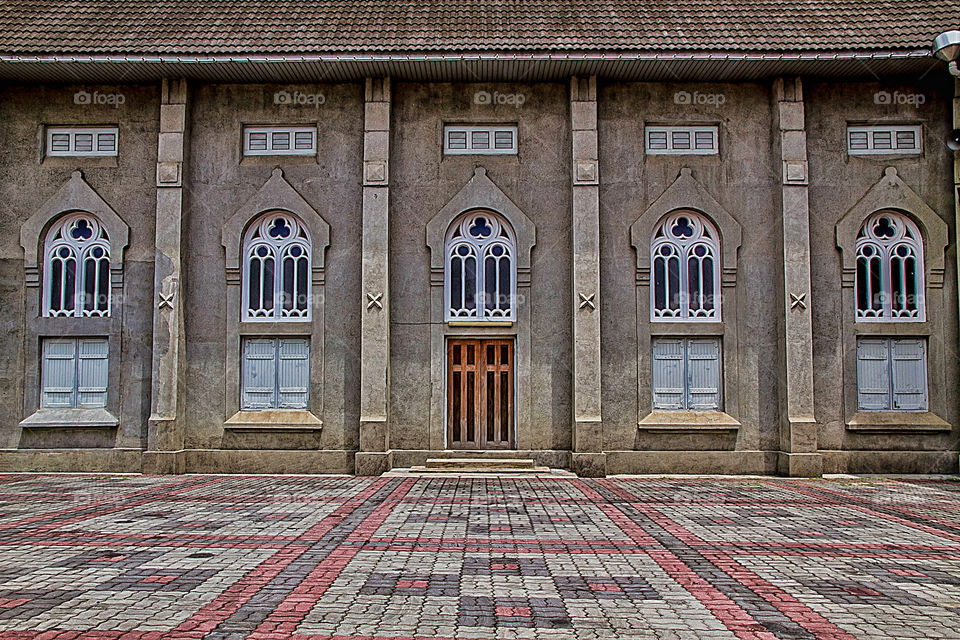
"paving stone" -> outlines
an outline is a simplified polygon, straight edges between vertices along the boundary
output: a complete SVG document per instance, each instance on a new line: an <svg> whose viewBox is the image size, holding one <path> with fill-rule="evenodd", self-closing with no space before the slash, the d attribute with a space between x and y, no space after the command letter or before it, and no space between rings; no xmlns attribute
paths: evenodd
<svg viewBox="0 0 960 640"><path fill-rule="evenodd" d="M483 478L477 479L232 476L118 477L0 474L0 638L122 638L124 633L209 640L287 638L294 635L357 640L361 638L590 640L778 638L786 640L958 638L960 614L960 488L956 483L929 480L661 479Z"/></svg>

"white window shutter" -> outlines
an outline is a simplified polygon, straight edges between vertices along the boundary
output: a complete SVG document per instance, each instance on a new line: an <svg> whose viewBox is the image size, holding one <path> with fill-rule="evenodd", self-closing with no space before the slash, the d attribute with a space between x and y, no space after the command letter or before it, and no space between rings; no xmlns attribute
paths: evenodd
<svg viewBox="0 0 960 640"><path fill-rule="evenodd" d="M666 338L658 338L653 341L653 403L655 409L672 410L684 409L684 343L682 339Z"/></svg>
<svg viewBox="0 0 960 640"><path fill-rule="evenodd" d="M278 390L278 407L284 409L304 409L308 408L309 388L309 342L305 339L279 339L277 384Z"/></svg>
<svg viewBox="0 0 960 640"><path fill-rule="evenodd" d="M276 339L248 339L243 342L242 385L242 409L267 409L275 406L276 377Z"/></svg>
<svg viewBox="0 0 960 640"><path fill-rule="evenodd" d="M882 411L891 409L890 387L889 340L877 338L863 338L858 340L857 347L858 409L868 411Z"/></svg>
<svg viewBox="0 0 960 640"><path fill-rule="evenodd" d="M71 408L75 406L76 376L76 352L77 342L73 339L44 339L43 344L42 383L41 406L49 408Z"/></svg>
<svg viewBox="0 0 960 640"><path fill-rule="evenodd" d="M108 382L108 343L106 339L79 339L78 344L77 383L77 407L84 408L97 408L106 406Z"/></svg>
<svg viewBox="0 0 960 640"><path fill-rule="evenodd" d="M701 411L712 411L720 409L720 386L721 382L720 349L719 338L704 338L702 339L689 339L688 344L688 396L687 409Z"/></svg>
<svg viewBox="0 0 960 640"><path fill-rule="evenodd" d="M894 402L893 409L903 411L918 411L927 409L926 357L925 341L921 339L898 339L892 341L892 369Z"/></svg>

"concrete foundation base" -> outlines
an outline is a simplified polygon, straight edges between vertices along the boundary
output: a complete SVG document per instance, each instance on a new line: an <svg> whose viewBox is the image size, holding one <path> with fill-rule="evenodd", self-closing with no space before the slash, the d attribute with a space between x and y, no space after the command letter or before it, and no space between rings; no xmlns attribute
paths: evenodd
<svg viewBox="0 0 960 640"><path fill-rule="evenodd" d="M603 453L572 453L571 458L571 470L581 477L605 477L607 473L607 456Z"/></svg>
<svg viewBox="0 0 960 640"><path fill-rule="evenodd" d="M777 463L777 453L760 451L608 451L607 455L607 475L630 474L721 474L772 475L776 473Z"/></svg>
<svg viewBox="0 0 960 640"><path fill-rule="evenodd" d="M378 476L388 471L393 468L393 456L392 452L357 452L355 455L355 469L354 473L359 476Z"/></svg>
<svg viewBox="0 0 960 640"><path fill-rule="evenodd" d="M875 451L863 450L833 451L822 451L824 473L885 474L897 473L912 474L958 474L958 451Z"/></svg>
<svg viewBox="0 0 960 640"><path fill-rule="evenodd" d="M87 449L57 450L17 449L15 450L0 450L0 472L107 473L141 473L141 449Z"/></svg>
<svg viewBox="0 0 960 640"><path fill-rule="evenodd" d="M823 463L822 456L818 453L790 453L780 452L778 456L778 472L782 475L793 477L818 477L823 475Z"/></svg>

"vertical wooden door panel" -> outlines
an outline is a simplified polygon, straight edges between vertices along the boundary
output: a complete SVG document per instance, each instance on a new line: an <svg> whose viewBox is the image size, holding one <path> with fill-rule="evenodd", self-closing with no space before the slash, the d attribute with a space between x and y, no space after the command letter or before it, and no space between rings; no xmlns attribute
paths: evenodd
<svg viewBox="0 0 960 640"><path fill-rule="evenodd" d="M514 446L513 437L514 406L513 399L513 340L491 340L459 339L449 341L447 352L447 395L448 447L455 449L506 449Z"/></svg>

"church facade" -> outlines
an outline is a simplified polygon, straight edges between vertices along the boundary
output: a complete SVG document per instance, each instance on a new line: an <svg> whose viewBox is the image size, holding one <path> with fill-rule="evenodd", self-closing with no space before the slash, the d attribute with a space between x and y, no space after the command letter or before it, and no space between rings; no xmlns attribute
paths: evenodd
<svg viewBox="0 0 960 640"><path fill-rule="evenodd" d="M960 86L921 49L920 38L884 58L877 46L844 58L730 60L601 56L594 61L517 55L505 61L381 55L361 62L329 59L123 59L43 59L57 51L14 51L1 61L0 274L4 303L0 309L0 470L9 471L328 473L376 474L442 457L520 457L587 476L633 473L956 473L960 430L956 229L960 156L944 144L960 123Z"/></svg>

